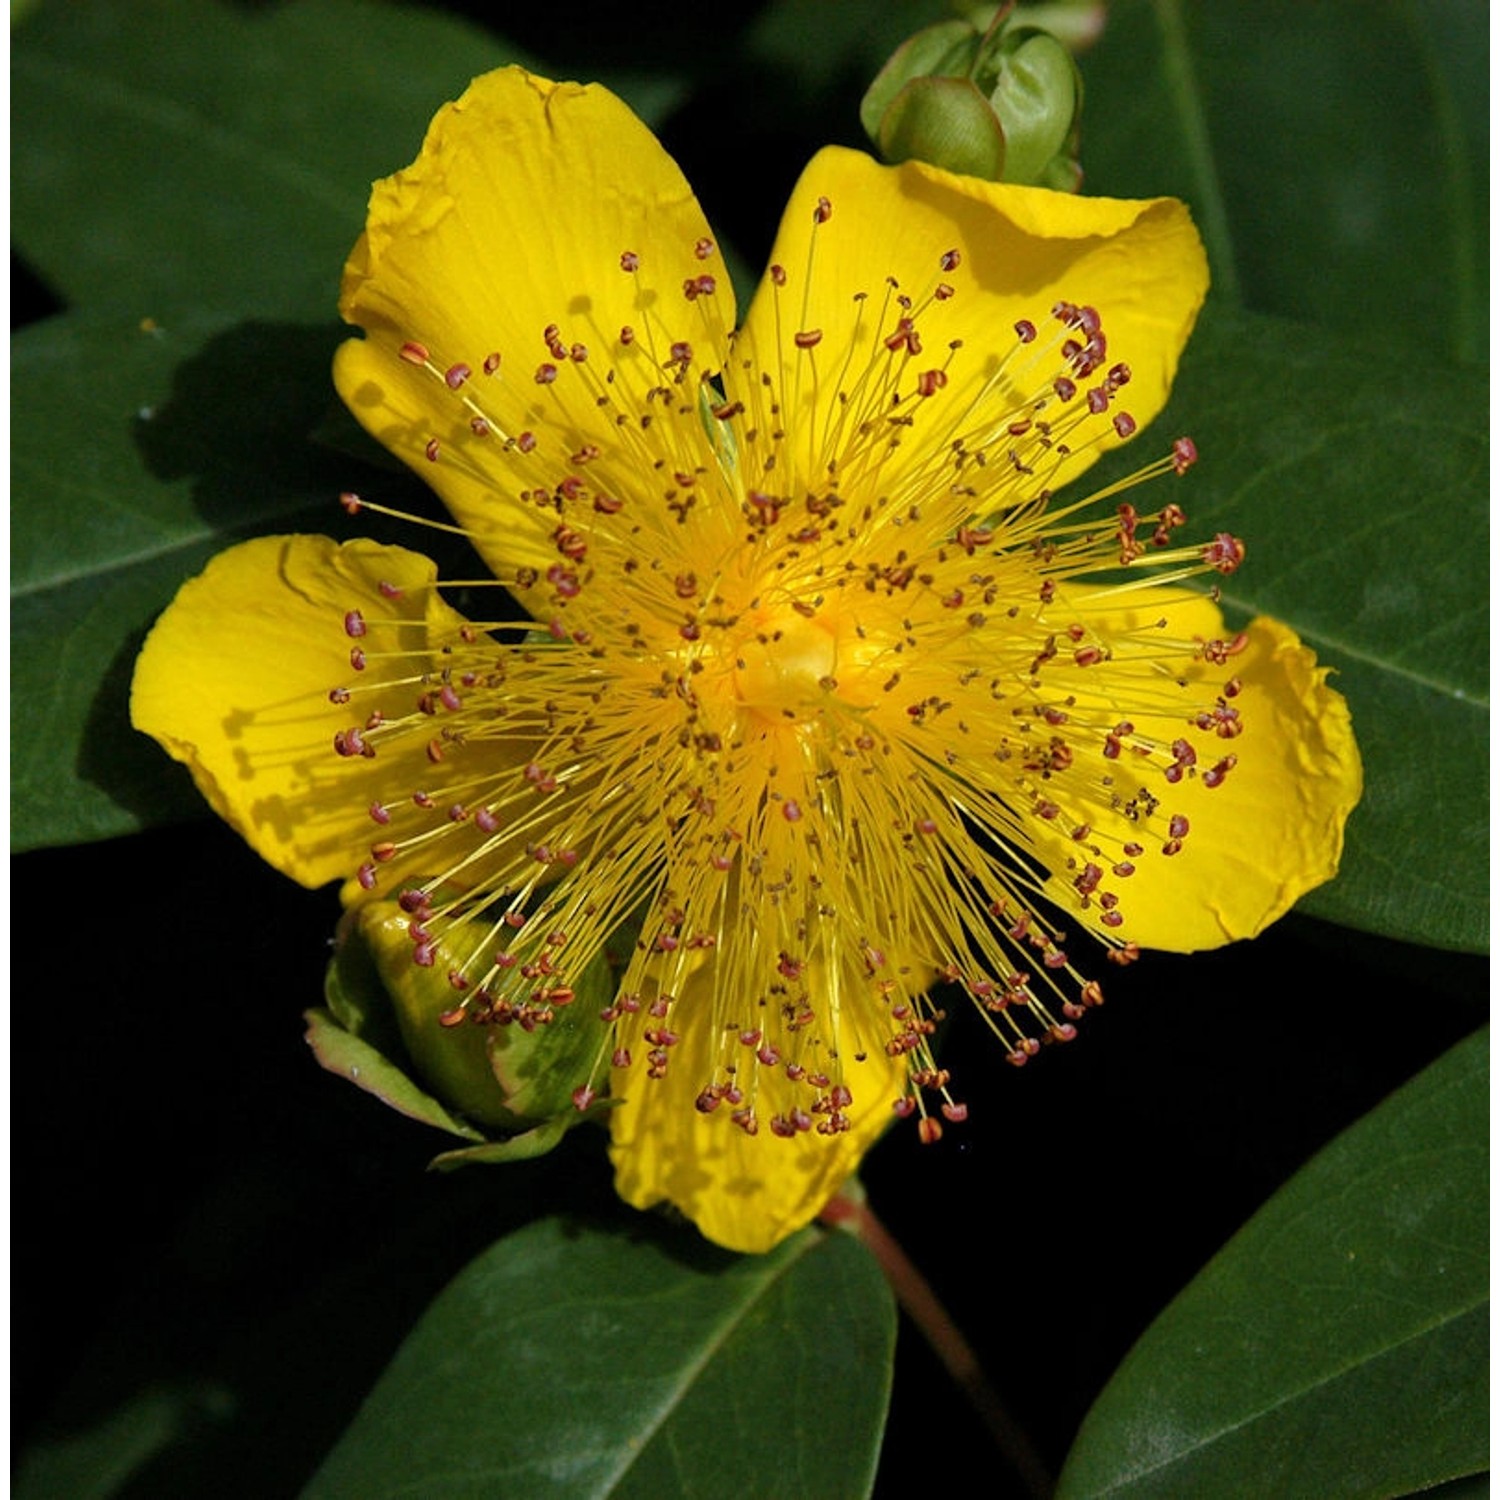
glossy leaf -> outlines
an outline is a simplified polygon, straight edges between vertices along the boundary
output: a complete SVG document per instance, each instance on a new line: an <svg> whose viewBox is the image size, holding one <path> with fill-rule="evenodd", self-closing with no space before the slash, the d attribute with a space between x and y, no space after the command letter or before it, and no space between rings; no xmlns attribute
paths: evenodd
<svg viewBox="0 0 1500 1500"><path fill-rule="evenodd" d="M1334 921L1429 945L1482 950L1488 945L1487 842L1488 652L1486 557L1488 441L1484 385L1473 372L1373 356L1367 349L1288 322L1218 311L1204 319L1189 346L1167 411L1113 472L1184 430L1196 438L1203 460L1167 493L1145 490L1145 506L1174 499L1186 509L1196 535L1227 529L1246 540L1247 562L1223 587L1230 614L1270 613L1290 623L1337 675L1334 682L1349 700L1365 765L1366 791L1350 823L1342 875L1304 901L1302 909Z"/></svg>
<svg viewBox="0 0 1500 1500"><path fill-rule="evenodd" d="M303 1500L379 1500L424 1492L455 1500L513 1494L536 1500L594 1497L717 1496L725 1492L798 1495L809 1500L869 1493L888 1397L895 1324L894 1306L875 1263L851 1236L806 1230L765 1257L733 1257L692 1238L643 1233L631 1237L548 1219L502 1240L469 1266L430 1306L305 1494Z"/></svg>
<svg viewBox="0 0 1500 1500"><path fill-rule="evenodd" d="M1488 1269L1488 1032L1460 1044L1325 1149L1267 1203L1145 1333L1086 1418L1061 1479L1058 1500L1255 1494L1289 1500L1398 1495L1477 1471L1487 1465Z"/></svg>
<svg viewBox="0 0 1500 1500"><path fill-rule="evenodd" d="M200 805L186 778L167 768L156 748L128 728L128 693L133 661L150 621L183 581L229 541L254 532L336 529L343 516L333 498L366 471L309 441L330 408L328 364L340 333L335 325L230 324L210 316L143 325L138 319L68 314L24 330L12 340L12 841L19 848L100 838L194 813Z"/></svg>
<svg viewBox="0 0 1500 1500"><path fill-rule="evenodd" d="M254 8L176 0L141 0L127 8L101 0L42 7L14 37L12 79L16 129L12 166L13 232L23 254L67 300L164 318L201 307L237 308L270 317L331 315L343 260L361 229L370 181L412 160L436 105L460 92L474 75L518 56L474 26L439 14L354 0Z"/></svg>
<svg viewBox="0 0 1500 1500"><path fill-rule="evenodd" d="M1487 7L1432 0L1280 0L1267 4L1186 4L1181 0L1119 0L1098 46L1081 60L1087 86L1082 159L1087 193L1123 196L1174 194L1190 201L1208 243L1218 291L1259 311L1303 318L1334 328L1364 327L1394 347L1476 360L1486 347Z"/></svg>
<svg viewBox="0 0 1500 1500"><path fill-rule="evenodd" d="M434 10L357 0L321 0L257 8L208 0L72 0L43 7L15 32L13 51L12 231L20 251L63 298L73 302L163 318L207 307L243 309L260 317L321 318L333 314L343 260L361 231L370 183L413 160L435 110L482 72L513 61L535 66L518 49L471 23ZM674 79L636 75L607 79L647 121L661 119L681 98Z"/></svg>

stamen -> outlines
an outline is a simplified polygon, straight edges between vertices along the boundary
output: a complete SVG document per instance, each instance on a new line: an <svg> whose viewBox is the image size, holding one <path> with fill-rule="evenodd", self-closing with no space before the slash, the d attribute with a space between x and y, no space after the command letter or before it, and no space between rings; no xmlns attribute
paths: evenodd
<svg viewBox="0 0 1500 1500"><path fill-rule="evenodd" d="M453 425L423 439L429 462L458 466L529 521L538 552L507 575L460 585L510 589L521 619L424 624L425 585L389 590L390 613L349 609L343 625L358 683L328 693L345 715L356 691L376 707L365 723L330 722L334 758L423 765L427 786L385 786L369 813L381 836L355 874L363 888L398 890L417 966L438 966L461 999L439 1023L539 1027L574 1000L584 970L634 920L640 929L603 1016L609 1035L571 1095L577 1108L665 1077L689 1027L713 1037L696 1107L719 1123L785 1140L852 1129L868 1056L895 1060L907 1083L891 1106L932 1143L968 1115L932 1054L940 1014L923 989L935 972L965 991L1015 1067L1078 1035L1078 1023L1104 996L1042 914L1055 907L1079 916L1117 964L1134 962L1129 893L1148 861L1196 857L1174 787L1222 785L1237 765L1226 746L1244 727L1227 664L1246 639L1205 640L1176 627L1154 591L1161 583L1231 573L1245 557L1232 535L1178 545L1182 508L1141 513L1136 488L1198 461L1191 438L1096 493L1059 503L1050 492L1069 457L1137 434L1118 398L1132 373L1110 355L1106 312L1064 301L1016 322L1009 347L932 346L937 311L972 288L962 252L933 246L928 286L825 287L818 238L848 230L818 198L800 281L781 264L770 267L771 317L731 344L706 237L680 245L667 266L622 249L618 268L633 277L632 324L613 330L570 308L519 349L443 351L411 338L396 350L454 410ZM469 529L405 514L347 493L341 504L470 537ZM452 964L445 940L466 928L481 941L467 964Z"/></svg>

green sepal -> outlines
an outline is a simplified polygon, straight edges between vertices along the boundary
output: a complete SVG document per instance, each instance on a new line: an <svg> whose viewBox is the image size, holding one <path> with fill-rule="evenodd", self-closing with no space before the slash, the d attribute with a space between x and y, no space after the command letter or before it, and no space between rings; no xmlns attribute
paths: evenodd
<svg viewBox="0 0 1500 1500"><path fill-rule="evenodd" d="M987 100L972 81L965 78L926 77L910 80L900 91L880 121L879 144L883 158L892 163L916 159L951 171L988 180L1000 180L1006 164L1006 141L999 122Z"/></svg>
<svg viewBox="0 0 1500 1500"><path fill-rule="evenodd" d="M1005 181L1030 185L1048 183L1049 166L1061 155L1066 164L1073 157L1082 102L1082 81L1072 57L1057 39L1045 31L1027 28L1006 33L1000 46L998 75L989 95L1006 141Z"/></svg>
<svg viewBox="0 0 1500 1500"><path fill-rule="evenodd" d="M414 964L408 917L395 902L371 901L345 915L325 982L326 1010L308 1011L308 1040L319 1062L406 1115L474 1144L438 1159L440 1169L472 1162L518 1160L546 1153L574 1125L600 1114L598 1105L582 1112L573 1104L573 1091L588 1079L607 1029L597 1015L613 991L613 978L603 956L588 964L574 982L574 1003L554 1008L552 1021L527 1031L521 1025L475 1024L464 1016L444 1026L443 1015L457 1015L461 994L447 977L491 941L487 920L444 930L431 967Z"/></svg>
<svg viewBox="0 0 1500 1500"><path fill-rule="evenodd" d="M306 1039L321 1067L345 1078L411 1119L472 1142L485 1142L483 1134L447 1110L440 1102L421 1089L400 1067L367 1042L346 1028L330 1010L312 1009L303 1014L307 1024Z"/></svg>
<svg viewBox="0 0 1500 1500"><path fill-rule="evenodd" d="M1011 5L995 9L985 31L963 20L940 23L914 35L893 54L867 90L860 107L862 125L886 161L893 162L915 159L979 178L1075 191L1081 180L1076 158L1082 99L1082 79L1063 40L1034 25L1016 25Z"/></svg>
<svg viewBox="0 0 1500 1500"><path fill-rule="evenodd" d="M428 1164L429 1171L449 1172L468 1165L504 1163L531 1159L549 1153L573 1126L586 1120L599 1121L621 1101L600 1098L581 1112L573 1109L570 1114L560 1114L522 1133L503 1140L446 1151L433 1158Z"/></svg>
<svg viewBox="0 0 1500 1500"><path fill-rule="evenodd" d="M394 902L370 902L347 917L340 952L353 946L363 950L378 987L373 1008L382 1001L398 1032L402 1054L409 1060L413 1073L450 1106L477 1125L506 1131L530 1123L511 1110L489 1064L486 1028L465 1024L445 1028L438 1019L460 999L446 979L447 972L470 955L465 951L446 954L431 968L419 968L412 960L413 943L408 933L408 919ZM445 935L445 948L454 948L455 940Z"/></svg>
<svg viewBox="0 0 1500 1500"><path fill-rule="evenodd" d="M1082 167L1076 159L1065 152L1053 157L1036 184L1054 191L1073 194L1081 191L1083 176Z"/></svg>
<svg viewBox="0 0 1500 1500"><path fill-rule="evenodd" d="M915 79L936 76L959 78L968 76L977 54L981 38L973 26L961 19L935 24L913 35L890 57L867 89L860 106L861 124L873 144L880 145L881 125L886 113L906 84Z"/></svg>

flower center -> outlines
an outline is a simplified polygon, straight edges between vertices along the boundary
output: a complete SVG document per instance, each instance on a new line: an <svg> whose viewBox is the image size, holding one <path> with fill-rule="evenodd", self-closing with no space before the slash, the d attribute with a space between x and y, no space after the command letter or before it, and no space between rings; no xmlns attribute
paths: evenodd
<svg viewBox="0 0 1500 1500"><path fill-rule="evenodd" d="M1244 550L1232 536L1183 545L1179 506L1145 516L1126 500L1105 520L1099 504L1195 462L1191 440L1091 497L1053 500L1070 458L1137 425L1117 404L1132 372L1109 358L1098 312L1059 301L1044 334L1023 318L1004 348L966 351L948 307L963 283L855 292L837 326L810 328L811 247L801 289L779 264L769 273L775 316L732 338L713 312L714 277L696 273L682 288L689 316L652 286L607 359L551 324L535 379L505 383L499 354L455 364L410 341L398 353L462 404L460 423L424 457L519 496L478 540L503 553L509 526L534 559L499 572L530 618L451 625L419 647L394 648L390 621L367 653L390 670L376 714L336 734L336 753L418 765L425 785L370 809L381 831L358 881L398 888L419 964L450 963L455 1002L442 1024L539 1022L571 999L584 967L634 924L605 1043L574 1098L584 1108L603 1075L639 1060L659 1080L690 1025L703 1112L725 1104L746 1134L847 1131L850 1101L859 1063L883 1056L907 1071L896 1112L920 1115L923 1140L964 1115L928 1045L941 1014L926 993L935 976L965 987L1018 1067L1049 1042L1067 1042L1103 990L1075 970L1044 902L1075 912L1124 964L1138 954L1125 923L1136 860L1178 855L1190 823L1174 800L1183 781L1219 786L1237 761L1214 742L1239 735L1238 684L1227 665L1246 639L1207 640L1172 621L1193 596L1159 587L1236 569ZM438 954L446 934L469 928L466 959ZM1105 571L1142 564L1147 580L1098 584ZM953 249L934 257L934 278L963 264ZM640 256L623 252L620 270L639 276ZM813 232L830 222L831 205L820 199ZM351 611L349 635L377 628Z"/></svg>
<svg viewBox="0 0 1500 1500"><path fill-rule="evenodd" d="M734 665L734 686L741 701L752 714L776 724L801 723L816 715L825 696L837 687L839 642L827 614L816 614L809 618L791 607L756 610L738 646Z"/></svg>

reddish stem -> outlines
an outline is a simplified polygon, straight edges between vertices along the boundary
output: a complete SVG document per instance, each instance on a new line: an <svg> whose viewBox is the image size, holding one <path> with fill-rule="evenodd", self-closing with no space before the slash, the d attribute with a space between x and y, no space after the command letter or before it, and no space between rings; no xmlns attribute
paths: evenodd
<svg viewBox="0 0 1500 1500"><path fill-rule="evenodd" d="M863 1193L855 1183L830 1200L820 1215L821 1223L853 1233L875 1257L901 1306L973 1407L1034 1500L1045 1500L1055 1489L1055 1481L1021 1427L1010 1414L987 1379L971 1346L913 1261L865 1202L848 1195Z"/></svg>

